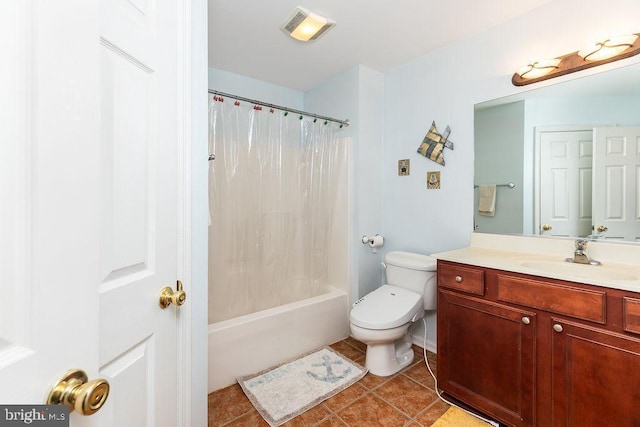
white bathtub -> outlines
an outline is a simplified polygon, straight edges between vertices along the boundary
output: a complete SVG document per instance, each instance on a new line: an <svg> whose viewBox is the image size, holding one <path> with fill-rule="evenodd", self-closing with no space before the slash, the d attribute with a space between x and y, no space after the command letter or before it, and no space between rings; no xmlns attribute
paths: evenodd
<svg viewBox="0 0 640 427"><path fill-rule="evenodd" d="M257 372L319 347L339 341L349 336L349 300L347 292L332 287L326 294L293 303L209 325L208 334L208 392L210 393L235 383L236 377Z"/></svg>

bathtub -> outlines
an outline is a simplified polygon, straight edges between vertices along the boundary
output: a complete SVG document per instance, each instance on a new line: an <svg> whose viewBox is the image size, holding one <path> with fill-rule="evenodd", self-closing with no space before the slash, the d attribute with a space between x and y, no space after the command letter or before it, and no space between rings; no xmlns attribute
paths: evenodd
<svg viewBox="0 0 640 427"><path fill-rule="evenodd" d="M235 383L236 377L254 373L320 347L345 339L350 334L349 317L349 298L347 292L333 287L326 294L209 325L208 330L208 392L210 393Z"/></svg>

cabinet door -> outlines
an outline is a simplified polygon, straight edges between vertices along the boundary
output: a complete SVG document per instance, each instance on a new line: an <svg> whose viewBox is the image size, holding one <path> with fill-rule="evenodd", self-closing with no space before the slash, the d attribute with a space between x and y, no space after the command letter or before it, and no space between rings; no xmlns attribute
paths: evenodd
<svg viewBox="0 0 640 427"><path fill-rule="evenodd" d="M624 335L599 329L576 323L553 319L552 348L552 394L554 427L567 426L585 427L594 426L640 426L640 340Z"/></svg>
<svg viewBox="0 0 640 427"><path fill-rule="evenodd" d="M535 391L535 314L472 297L441 289L438 295L438 386L452 396L511 426L534 426Z"/></svg>

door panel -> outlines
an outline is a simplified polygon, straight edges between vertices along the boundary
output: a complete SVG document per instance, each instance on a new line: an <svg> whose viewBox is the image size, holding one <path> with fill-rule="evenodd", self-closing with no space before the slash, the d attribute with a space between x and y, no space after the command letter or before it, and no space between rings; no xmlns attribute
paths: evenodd
<svg viewBox="0 0 640 427"><path fill-rule="evenodd" d="M546 224L552 227L549 231L540 230L541 234L556 236L585 236L591 233L592 217L592 131L554 131L540 133L540 224Z"/></svg>
<svg viewBox="0 0 640 427"><path fill-rule="evenodd" d="M137 64L116 53L111 49L103 47L102 73L103 77L103 135L102 140L103 158L102 201L102 228L106 237L102 240L101 275L103 284L108 284L124 276L143 273L149 276L150 262L149 251L152 247L149 241L153 236L149 235L151 219L147 208L154 205L149 199L150 178L148 160L150 144L148 103L150 89L148 73L136 66ZM128 96L115 96L120 90Z"/></svg>
<svg viewBox="0 0 640 427"><path fill-rule="evenodd" d="M71 413L71 426L177 426L177 326L183 322L174 305L164 310L159 307L159 290L168 284L175 288L177 263L178 134L177 91L190 91L176 71L178 60L178 20L186 20L189 5L165 0L67 0L62 1L8 0L0 2L0 48L4 58L0 70L0 170L0 254L0 293L7 302L0 312L0 404L42 404L53 382L70 369L84 369L91 380L103 376L112 384L106 406L90 418ZM188 377L180 383L188 393L192 381ZM180 52L188 45L181 39Z"/></svg>
<svg viewBox="0 0 640 427"><path fill-rule="evenodd" d="M604 202L594 206L594 224L596 231L599 226L607 227L607 231L600 233L601 237L612 240L640 241L640 127L609 127L594 129L594 139L596 143L594 181L594 196L596 200L603 200Z"/></svg>
<svg viewBox="0 0 640 427"><path fill-rule="evenodd" d="M152 377L149 373L155 351L155 344L152 337L122 354L107 365L102 367L101 371L102 375L109 377L113 389L121 391L112 394L110 404L104 408L103 421L103 426L115 426L122 421L122 414L126 414L125 425L138 426L152 426L156 425L153 411L148 410L154 406L152 399L154 395ZM131 396L136 396L132 400Z"/></svg>
<svg viewBox="0 0 640 427"><path fill-rule="evenodd" d="M102 20L100 46L102 58L101 80L102 88L101 239L100 264L100 373L111 381L115 397L110 403L108 425L129 426L147 425L172 427L177 424L177 309L173 305L164 310L159 307L159 292L164 285L175 288L177 276L177 127L176 92L178 87L176 37L176 11L171 1L144 1L102 0Z"/></svg>
<svg viewBox="0 0 640 427"><path fill-rule="evenodd" d="M91 380L97 376L98 299L95 287L98 265L94 248L98 248L97 223L99 214L97 200L99 147L97 143L99 99L94 96L98 83L98 54L93 42L97 37L97 5L90 1L40 2L20 0L0 1L0 49L3 53L3 62L0 68L0 192L0 274L0 292L5 303L0 311L0 403L43 404L51 384L71 368L85 369Z"/></svg>

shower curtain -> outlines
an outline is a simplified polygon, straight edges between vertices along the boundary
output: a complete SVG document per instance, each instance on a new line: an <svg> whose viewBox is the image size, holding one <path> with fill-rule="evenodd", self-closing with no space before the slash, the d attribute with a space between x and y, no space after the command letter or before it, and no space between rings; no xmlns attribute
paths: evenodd
<svg viewBox="0 0 640 427"><path fill-rule="evenodd" d="M209 163L209 196L210 216L209 239L209 324L322 294L328 291L329 239L341 174L345 174L347 147L338 124L215 96L210 99L210 113L209 152L216 157Z"/></svg>

